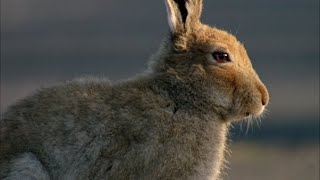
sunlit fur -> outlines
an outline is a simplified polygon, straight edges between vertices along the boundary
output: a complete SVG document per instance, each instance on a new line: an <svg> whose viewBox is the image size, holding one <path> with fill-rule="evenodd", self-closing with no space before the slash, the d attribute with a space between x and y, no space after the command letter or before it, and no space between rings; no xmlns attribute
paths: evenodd
<svg viewBox="0 0 320 180"><path fill-rule="evenodd" d="M0 122L0 178L9 179L18 179L22 177L38 179L108 179L122 180L131 179L202 179L219 179L225 163L225 154L229 152L226 144L228 129L231 122L254 116L258 117L268 102L268 92L254 71L244 47L234 36L224 31L204 25L199 21L202 4L202 0L190 0L184 5L188 12L184 22L177 4L177 0L166 0L171 32L151 61L149 69L143 74L124 81L114 82L101 78L82 78L40 90L13 105L4 113ZM210 53L218 50L228 53L232 62L222 64L214 62Z"/></svg>

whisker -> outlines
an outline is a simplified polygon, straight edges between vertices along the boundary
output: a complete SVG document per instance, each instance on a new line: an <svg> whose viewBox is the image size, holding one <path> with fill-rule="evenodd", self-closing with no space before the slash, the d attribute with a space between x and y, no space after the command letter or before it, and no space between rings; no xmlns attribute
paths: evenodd
<svg viewBox="0 0 320 180"><path fill-rule="evenodd" d="M250 127L252 128L253 127L252 120L252 115L249 115L246 121L247 121L247 123L246 136L248 134Z"/></svg>
<svg viewBox="0 0 320 180"><path fill-rule="evenodd" d="M240 129L241 133L243 131L242 124L243 126L243 121L240 121Z"/></svg>
<svg viewBox="0 0 320 180"><path fill-rule="evenodd" d="M259 129L261 129L260 125L261 121L261 116L260 116L256 118L254 118L254 119Z"/></svg>

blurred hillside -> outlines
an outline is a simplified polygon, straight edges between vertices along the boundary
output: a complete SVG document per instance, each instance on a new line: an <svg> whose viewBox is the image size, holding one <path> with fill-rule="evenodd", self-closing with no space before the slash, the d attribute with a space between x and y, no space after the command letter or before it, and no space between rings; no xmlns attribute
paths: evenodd
<svg viewBox="0 0 320 180"><path fill-rule="evenodd" d="M1 2L1 110L4 111L8 105L42 86L46 86L62 81L85 75L104 75L115 80L129 77L144 70L150 55L156 51L161 41L167 34L168 29L163 1L150 1L144 0L137 3L133 1L105 1L95 0L91 1L79 0L58 1L36 0L11 0ZM319 106L319 2L315 0L300 1L296 0L279 1L273 0L263 2L251 0L245 3L229 0L223 2L205 1L203 16L202 20L206 23L222 28L235 34L246 46L254 66L271 93L271 102L268 107L269 113L261 125L272 126L279 123L285 127L289 125L296 127L307 127L304 132L308 134L310 130L314 134L318 134Z"/></svg>
<svg viewBox="0 0 320 180"><path fill-rule="evenodd" d="M149 56L156 51L160 42L167 32L165 8L162 1L150 1L144 0L139 2L122 0L116 1L105 1L95 0L91 1L79 0L58 1L38 0L11 0L1 2L1 106L2 110L9 104L39 87L86 74L102 74L114 79L126 78L144 70ZM246 46L256 69L262 79L268 87L271 94L271 103L268 108L270 121L297 120L306 118L311 120L318 119L319 99L319 0L292 0L280 1L272 0L264 2L250 0L245 3L237 1L227 0L222 2L212 1L205 1L203 17L203 21L234 33Z"/></svg>
<svg viewBox="0 0 320 180"><path fill-rule="evenodd" d="M165 8L162 1L141 1L137 3L133 1L98 1L73 0L65 1L25 0L1 1L1 90L2 95L1 104L2 110L9 104L42 85L48 84L86 74L103 74L108 76L112 79L126 78L145 69L148 58L157 48L162 38L166 35L167 31ZM270 116L277 121L295 117L313 119L318 118L319 96L319 2L315 0L300 1L296 0L278 1L274 0L263 2L251 0L245 3L228 0L223 2L205 1L203 21L234 33L245 43L254 65L263 80L270 90L271 95Z"/></svg>

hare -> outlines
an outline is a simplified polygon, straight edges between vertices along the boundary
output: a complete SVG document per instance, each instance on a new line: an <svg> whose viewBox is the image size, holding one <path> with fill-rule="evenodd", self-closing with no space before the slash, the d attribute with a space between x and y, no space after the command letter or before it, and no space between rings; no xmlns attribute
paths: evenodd
<svg viewBox="0 0 320 180"><path fill-rule="evenodd" d="M148 70L144 73L128 80L116 82L92 77L78 79L42 89L11 106L2 116L0 130L0 177L7 180L16 179L111 179L122 180L135 179L139 180L194 179L220 179L224 161L228 128L232 122L245 119L249 116L260 116L269 100L268 91L254 70L244 47L234 36L226 32L201 23L200 18L202 7L202 0L165 0L170 30L170 35L164 41L159 51L152 59Z"/></svg>

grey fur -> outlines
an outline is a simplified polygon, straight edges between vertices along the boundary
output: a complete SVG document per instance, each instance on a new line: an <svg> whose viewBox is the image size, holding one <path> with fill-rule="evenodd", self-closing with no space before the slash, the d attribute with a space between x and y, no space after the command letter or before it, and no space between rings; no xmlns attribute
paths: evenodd
<svg viewBox="0 0 320 180"><path fill-rule="evenodd" d="M207 53L203 53L195 48L204 46L194 44L197 40L191 32L198 32L204 36L207 25L189 25L192 30L186 28L184 33L174 34L175 38L168 38L161 47L158 54L154 56L148 72L128 80L117 82L92 77L79 79L42 89L11 106L3 115L0 124L0 178L9 179L18 179L22 177L33 179L112 179L120 180L135 179L218 179L223 166L227 131L231 120L244 118L243 111L250 112L255 112L254 106L261 105L261 101L267 92L247 60L239 66L249 69L252 76L251 80L244 80L239 84L237 79L231 82L219 77L209 76L213 72L218 72L218 65L207 65ZM202 4L201 0L190 1L188 10L193 9L192 5L198 5L197 12L190 23L197 23L194 19L199 15ZM219 37L220 30L211 30ZM211 36L213 42L222 41ZM174 0L166 0L169 2L174 4ZM248 57L241 51L241 56ZM177 8L171 10L176 12ZM234 41L236 47L238 42Z"/></svg>

